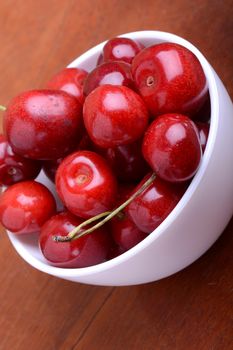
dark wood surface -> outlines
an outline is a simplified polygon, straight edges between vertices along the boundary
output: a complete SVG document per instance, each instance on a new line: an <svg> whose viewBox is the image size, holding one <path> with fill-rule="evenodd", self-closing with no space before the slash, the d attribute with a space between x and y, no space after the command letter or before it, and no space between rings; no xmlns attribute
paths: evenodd
<svg viewBox="0 0 233 350"><path fill-rule="evenodd" d="M229 350L233 349L233 219L219 240L203 257L189 267L173 276L160 281L140 286L111 288L84 285L56 279L33 269L24 262L13 249L2 229L0 239L0 350L82 350L116 350L120 349L133 350ZM1 0L0 5L1 41L0 62L0 102L5 105L10 98L24 90L42 86L51 75L89 48L106 39L125 32L149 29L161 30L175 33L186 38L198 46L217 71L233 98L233 5L232 0L198 0L194 1L134 0L75 0Z"/></svg>

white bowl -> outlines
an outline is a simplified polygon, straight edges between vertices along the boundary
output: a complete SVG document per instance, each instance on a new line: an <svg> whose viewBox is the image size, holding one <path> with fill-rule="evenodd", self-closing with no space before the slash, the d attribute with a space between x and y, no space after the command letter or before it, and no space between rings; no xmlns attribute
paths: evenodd
<svg viewBox="0 0 233 350"><path fill-rule="evenodd" d="M204 70L208 83L211 101L211 123L208 141L201 165L190 186L176 207L157 229L136 246L118 257L98 265L84 268L70 269L59 268L48 265L39 250L36 236L18 236L8 232L11 241L17 251L25 261L39 270L61 278L77 282L100 285L115 285L113 286L139 284L157 280L170 275L184 268L202 255L216 240L221 234L231 217L233 212L233 122L233 105L222 83L204 56L189 42L173 34L156 31L141 31L122 35L133 39L137 39L146 46L161 42L173 42L185 46L197 56ZM79 67L90 71L95 65L98 57L105 43L101 43L72 62L68 67ZM40 175L39 179L51 188L51 184L44 175Z"/></svg>

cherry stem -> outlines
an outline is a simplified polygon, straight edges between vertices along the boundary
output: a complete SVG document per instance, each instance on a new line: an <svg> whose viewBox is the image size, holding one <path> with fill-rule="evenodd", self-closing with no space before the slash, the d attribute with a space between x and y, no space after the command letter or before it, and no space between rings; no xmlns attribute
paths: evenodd
<svg viewBox="0 0 233 350"><path fill-rule="evenodd" d="M109 215L112 212L108 211L107 211L93 217L87 220L76 227L71 231L69 233L67 236L55 236L53 237L54 241L60 242L64 242L72 240L75 236L81 229L87 225L92 223L93 222L98 220L105 216Z"/></svg>
<svg viewBox="0 0 233 350"><path fill-rule="evenodd" d="M5 111L6 109L6 107L2 105L0 105L0 109L1 111Z"/></svg>
<svg viewBox="0 0 233 350"><path fill-rule="evenodd" d="M156 177L156 173L153 173L147 181L129 198L122 204L111 212L106 212L98 215L89 219L73 229L67 236L53 236L55 237L53 239L57 242L66 242L71 240L80 238L90 233L104 225L107 222L115 216L121 211L137 197L147 188L149 187ZM85 230L79 234L81 228L101 218L103 217L105 218L93 226L86 230Z"/></svg>

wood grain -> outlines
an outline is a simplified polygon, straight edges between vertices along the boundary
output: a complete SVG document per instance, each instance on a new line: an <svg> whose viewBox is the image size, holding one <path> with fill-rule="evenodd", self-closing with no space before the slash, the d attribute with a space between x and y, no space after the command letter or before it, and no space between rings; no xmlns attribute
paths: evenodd
<svg viewBox="0 0 233 350"><path fill-rule="evenodd" d="M233 221L231 221L220 239L202 258L183 271L167 279L146 285L116 288L96 287L72 283L50 277L31 268L14 251L3 230L0 237L0 306L0 350L82 350L110 349L145 350L231 350L233 346L233 257L232 253L233 239ZM150 29L173 32L186 38L199 47L221 77L233 98L232 78L233 74L233 4L231 0L166 1L162 0L89 0L39 0L5 0L0 2L1 43L0 60L0 101L4 106L11 97L24 90L40 87L55 73L87 49L106 39L122 33L138 30Z"/></svg>

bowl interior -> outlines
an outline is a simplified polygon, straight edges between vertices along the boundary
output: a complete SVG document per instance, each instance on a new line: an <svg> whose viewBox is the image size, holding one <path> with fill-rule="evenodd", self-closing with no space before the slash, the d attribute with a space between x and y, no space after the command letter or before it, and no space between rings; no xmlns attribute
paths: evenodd
<svg viewBox="0 0 233 350"><path fill-rule="evenodd" d="M198 58L204 70L209 88L211 103L211 123L209 136L205 152L199 169L192 181L189 187L180 201L167 218L163 221L161 225L140 243L125 253L111 260L98 265L84 268L72 269L66 269L49 266L40 251L37 242L38 238L38 234L18 236L8 232L9 237L17 252L31 265L40 270L56 276L66 276L66 277L87 275L108 269L129 259L147 246L161 234L166 234L166 227L172 223L176 216L181 214L183 208L188 202L201 180L209 161L215 140L218 123L218 97L215 80L212 70L204 56L192 44L177 36L169 33L154 31L143 31L139 32L127 33L121 36L123 36L138 40L147 46L162 42L172 42L180 44L186 47L194 53ZM88 51L70 63L69 67L77 67L85 69L88 71L92 70L96 65L97 60L105 43L103 42ZM43 183L52 191L56 198L58 205L60 205L53 183L47 179L42 171L37 180Z"/></svg>

